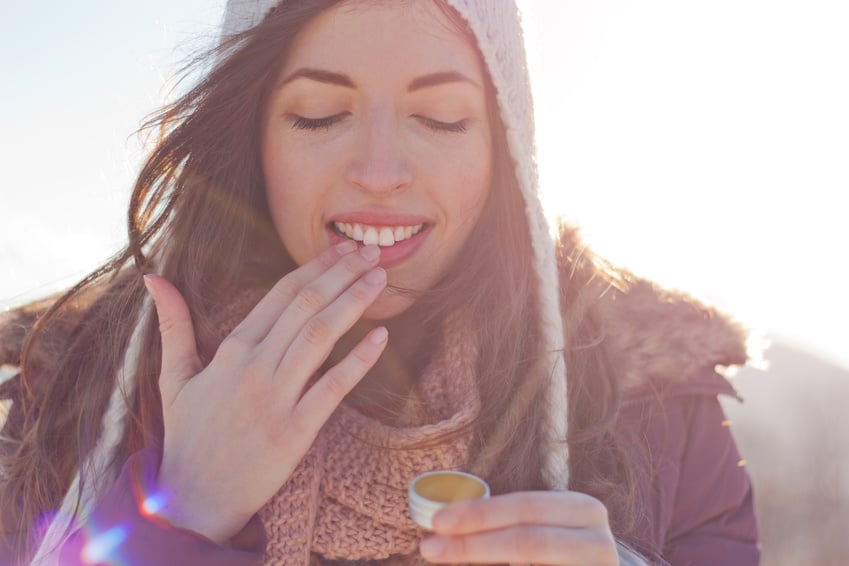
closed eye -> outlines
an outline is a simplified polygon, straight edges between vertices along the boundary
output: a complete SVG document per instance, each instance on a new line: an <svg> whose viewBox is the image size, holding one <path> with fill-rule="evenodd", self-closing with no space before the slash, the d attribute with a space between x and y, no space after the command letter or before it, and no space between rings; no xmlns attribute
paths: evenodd
<svg viewBox="0 0 849 566"><path fill-rule="evenodd" d="M435 131L445 133L464 133L467 129L467 124L468 120L464 119L454 122L444 122L423 116L415 115L414 117L429 128Z"/></svg>
<svg viewBox="0 0 849 566"><path fill-rule="evenodd" d="M292 117L292 127L296 129L307 130L327 130L335 124L345 118L350 113L346 112L320 118L310 118L294 115Z"/></svg>

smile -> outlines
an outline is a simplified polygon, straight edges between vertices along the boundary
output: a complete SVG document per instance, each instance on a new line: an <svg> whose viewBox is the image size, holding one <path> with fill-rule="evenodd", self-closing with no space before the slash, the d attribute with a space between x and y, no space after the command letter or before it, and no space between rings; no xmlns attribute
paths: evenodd
<svg viewBox="0 0 849 566"><path fill-rule="evenodd" d="M377 245L381 247L389 247L393 246L398 242L410 239L424 228L424 223L415 225L399 226L375 226L359 223L332 222L333 227L337 233L355 241L363 243L365 245Z"/></svg>

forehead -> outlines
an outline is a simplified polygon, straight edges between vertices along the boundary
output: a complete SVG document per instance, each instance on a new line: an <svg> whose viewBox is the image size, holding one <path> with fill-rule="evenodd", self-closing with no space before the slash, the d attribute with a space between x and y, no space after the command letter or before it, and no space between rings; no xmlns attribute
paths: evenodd
<svg viewBox="0 0 849 566"><path fill-rule="evenodd" d="M365 78L389 78L397 76L409 77L425 73L449 70L459 71L482 82L483 67L472 37L458 26L459 17L450 17L443 7L432 0L347 0L322 13L307 24L296 37L284 66L284 74L301 66L337 71L357 72Z"/></svg>

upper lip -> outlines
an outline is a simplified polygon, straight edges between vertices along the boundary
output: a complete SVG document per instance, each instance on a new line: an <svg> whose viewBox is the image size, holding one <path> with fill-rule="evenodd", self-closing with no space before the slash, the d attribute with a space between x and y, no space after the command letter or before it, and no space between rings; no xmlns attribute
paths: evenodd
<svg viewBox="0 0 849 566"><path fill-rule="evenodd" d="M346 212L334 215L330 218L330 222L351 223L358 223L376 227L387 226L414 226L431 222L427 217L419 215L392 211L368 211L362 210L356 211Z"/></svg>

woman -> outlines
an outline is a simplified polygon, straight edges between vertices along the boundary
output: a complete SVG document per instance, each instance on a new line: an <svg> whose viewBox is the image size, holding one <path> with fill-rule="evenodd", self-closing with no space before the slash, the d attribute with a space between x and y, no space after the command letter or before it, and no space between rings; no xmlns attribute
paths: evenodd
<svg viewBox="0 0 849 566"><path fill-rule="evenodd" d="M758 556L750 486L715 398L730 388L712 367L745 362L741 331L709 309L613 270L591 256L567 227L553 244L536 199L531 101L517 9L505 2L447 0L258 2L230 0L214 67L200 84L151 122L165 132L139 175L130 206L130 244L124 253L61 298L14 311L3 325L3 361L23 368L2 390L15 403L4 430L2 520L8 556L21 563L272 564L395 562L589 564L755 564ZM434 518L435 535L424 533L406 515L406 483L420 472L444 468L464 469L482 475L492 486L492 499L450 506Z"/></svg>

